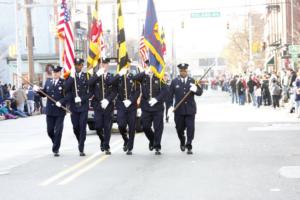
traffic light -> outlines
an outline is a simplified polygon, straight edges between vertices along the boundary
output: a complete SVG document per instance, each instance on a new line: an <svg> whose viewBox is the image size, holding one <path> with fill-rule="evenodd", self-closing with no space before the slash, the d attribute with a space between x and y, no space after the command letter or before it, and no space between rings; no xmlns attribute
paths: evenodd
<svg viewBox="0 0 300 200"><path fill-rule="evenodd" d="M230 29L229 22L227 22L226 27L228 31Z"/></svg>

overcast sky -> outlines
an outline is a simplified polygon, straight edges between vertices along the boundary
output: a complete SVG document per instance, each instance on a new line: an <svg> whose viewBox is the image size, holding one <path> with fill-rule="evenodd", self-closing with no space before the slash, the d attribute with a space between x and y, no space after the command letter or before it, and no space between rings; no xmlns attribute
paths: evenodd
<svg viewBox="0 0 300 200"><path fill-rule="evenodd" d="M228 31L226 27L228 22L232 28L245 19L246 16L249 9L264 12L265 6L264 7L265 0L154 0L159 25L164 27L166 37L167 49L167 60L171 59L172 40L174 42L174 46L178 63L187 60L196 65L200 57L215 56L219 56L223 49L227 41ZM144 25L147 0L131 0L127 2L123 0L123 8L126 38L139 38L142 30L143 23ZM100 0L100 13L104 30L110 29L111 31L113 25L112 20L112 5L102 4ZM220 12L221 16L212 18L192 18L191 13ZM246 7L245 5L258 5L256 6ZM184 28L180 27L184 22Z"/></svg>

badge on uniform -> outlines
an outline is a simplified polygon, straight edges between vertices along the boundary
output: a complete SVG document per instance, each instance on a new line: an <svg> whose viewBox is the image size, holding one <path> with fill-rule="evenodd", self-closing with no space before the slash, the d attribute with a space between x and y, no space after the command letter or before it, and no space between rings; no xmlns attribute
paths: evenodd
<svg viewBox="0 0 300 200"><path fill-rule="evenodd" d="M155 80L155 84L158 84L158 80Z"/></svg>

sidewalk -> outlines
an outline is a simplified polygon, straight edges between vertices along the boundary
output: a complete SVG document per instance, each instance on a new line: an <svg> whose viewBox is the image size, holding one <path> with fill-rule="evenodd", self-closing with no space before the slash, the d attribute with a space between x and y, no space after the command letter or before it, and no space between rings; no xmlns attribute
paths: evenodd
<svg viewBox="0 0 300 200"><path fill-rule="evenodd" d="M236 104L231 104L231 98L228 93L223 92L219 91L212 91L210 90L205 92L203 97L197 98L196 97L197 109L196 121L210 121L243 122L300 122L300 119L296 117L296 115L288 112L288 109L284 108L277 108L275 109L271 106L262 106L259 108L255 107L251 104L246 104L243 106ZM216 95L218 99L217 103L209 100L216 97Z"/></svg>

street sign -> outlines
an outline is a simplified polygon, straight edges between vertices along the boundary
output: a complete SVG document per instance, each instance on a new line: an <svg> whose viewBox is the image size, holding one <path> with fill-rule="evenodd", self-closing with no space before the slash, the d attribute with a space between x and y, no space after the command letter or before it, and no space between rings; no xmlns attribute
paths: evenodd
<svg viewBox="0 0 300 200"><path fill-rule="evenodd" d="M191 18L207 18L216 17L220 17L221 15L221 13L217 11L213 12L197 12L191 13Z"/></svg>
<svg viewBox="0 0 300 200"><path fill-rule="evenodd" d="M300 45L290 45L289 48L289 53L292 54L296 54L300 53Z"/></svg>
<svg viewBox="0 0 300 200"><path fill-rule="evenodd" d="M300 45L290 45L289 48L289 53L291 54L292 60L295 66L296 64L297 66L298 60L298 55L300 52Z"/></svg>

